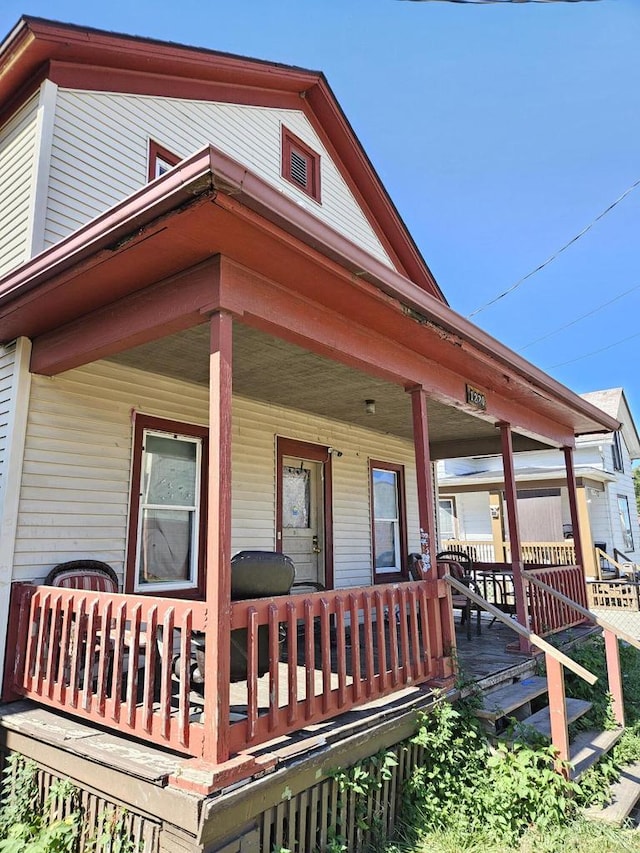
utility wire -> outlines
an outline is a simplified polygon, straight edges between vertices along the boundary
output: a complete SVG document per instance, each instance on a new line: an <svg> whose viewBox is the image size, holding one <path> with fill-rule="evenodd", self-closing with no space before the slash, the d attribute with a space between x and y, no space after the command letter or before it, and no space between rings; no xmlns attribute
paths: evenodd
<svg viewBox="0 0 640 853"><path fill-rule="evenodd" d="M575 236L534 269L518 280L515 284L469 314L467 320L494 304L520 287L525 281L548 265L554 260L563 252L588 232L595 224L612 210L628 195L640 185L640 180L638 180L627 189L613 202ZM460 0L454 0L455 3Z"/></svg>
<svg viewBox="0 0 640 853"><path fill-rule="evenodd" d="M602 348L598 349L564 362L545 368L545 370L549 370L571 364L584 359L611 349L620 345L630 340L640 337L640 331L634 334L619 340Z"/></svg>
<svg viewBox="0 0 640 853"><path fill-rule="evenodd" d="M640 289L640 284L627 290L608 301L601 304L588 312L532 341L519 348L518 351L521 352L536 344L549 338L562 331L595 314L633 292Z"/></svg>

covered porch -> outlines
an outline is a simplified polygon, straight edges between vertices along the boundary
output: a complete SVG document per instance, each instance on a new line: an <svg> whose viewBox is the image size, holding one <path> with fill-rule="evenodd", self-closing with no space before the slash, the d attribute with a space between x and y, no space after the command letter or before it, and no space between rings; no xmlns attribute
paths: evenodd
<svg viewBox="0 0 640 853"><path fill-rule="evenodd" d="M575 431L611 427L611 420L488 338L412 281L342 240L245 172L241 181L228 157L208 148L0 283L0 309L6 335L20 337L21 378L27 395L23 441L36 452L39 419L55 411L62 441L76 436L78 418L101 433L114 461L103 480L85 467L86 493L101 492L126 512L116 511L99 548L96 527L85 528L82 500L66 504L65 538L36 565L46 569L63 558L117 555L124 594L53 589L39 583L47 571L22 568L6 610L10 624L4 696L20 696L167 747L196 759L194 776L186 764L175 782L208 790L257 770L249 748L418 684L451 685L455 642L450 591L439 570L431 460L473 453L503 452L509 525L514 602L518 621L559 631L565 617L542 597L537 611L527 590L517 523L513 452L549 446L564 447L569 485L573 483L572 452ZM231 559L238 550L286 553L299 544L294 560L307 589L282 595L232 600ZM191 501L146 500L147 436L197 445L194 458L208 462L194 473ZM145 523L169 507L192 530L179 571L153 572L146 550ZM61 485L52 478L46 488L26 463L12 499L61 500ZM563 567L544 579L575 596L584 586L581 568ZM307 504L288 506L286 475L310 470ZM246 639L246 678L231 682L231 644L235 631ZM201 691L192 691L192 650L195 634L205 638ZM87 462L72 450L57 471L81 470ZM408 553L422 554L422 573L410 578ZM262 672L261 648L266 642L268 667ZM301 512L316 524L295 526ZM579 530L574 486L573 517Z"/></svg>

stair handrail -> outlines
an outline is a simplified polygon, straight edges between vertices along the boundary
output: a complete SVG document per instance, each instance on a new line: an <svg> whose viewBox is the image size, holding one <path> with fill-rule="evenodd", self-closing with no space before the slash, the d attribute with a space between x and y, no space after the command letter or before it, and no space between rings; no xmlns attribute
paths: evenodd
<svg viewBox="0 0 640 853"><path fill-rule="evenodd" d="M553 646L541 637L507 615L488 601L470 589L463 583L449 575L444 575L444 579L459 592L464 594L502 623L537 647L555 660L563 665L591 685L596 683L598 677Z"/></svg>
<svg viewBox="0 0 640 853"><path fill-rule="evenodd" d="M573 774L569 764L570 750L564 676L564 666L593 686L599 678L524 626L513 620L489 602L450 575L444 575L444 579L454 588L472 600L513 631L526 639L545 653L545 660L550 713L551 741L556 751L555 765L557 772L569 777ZM610 690L614 696L614 713L619 723L624 726L622 703L622 685L619 677L617 694ZM607 661L614 653L613 644L607 640ZM615 654L618 650L617 641L615 641ZM618 676L620 676L618 657Z"/></svg>
<svg viewBox="0 0 640 853"><path fill-rule="evenodd" d="M640 649L640 641L620 628L614 625L581 605L577 602L540 580L535 576L525 570L521 573L528 582L533 584L552 596L562 603L572 608L600 627L615 634L620 639L639 649Z"/></svg>
<svg viewBox="0 0 640 853"><path fill-rule="evenodd" d="M596 546L594 549L598 568L598 576L601 581L602 579L602 570L600 560L600 558L604 558L609 564L615 567L616 571L620 574L624 574L625 570L624 566L602 549Z"/></svg>
<svg viewBox="0 0 640 853"><path fill-rule="evenodd" d="M636 564L635 560L614 546L614 556L616 560L620 560L620 557L622 557L626 563Z"/></svg>

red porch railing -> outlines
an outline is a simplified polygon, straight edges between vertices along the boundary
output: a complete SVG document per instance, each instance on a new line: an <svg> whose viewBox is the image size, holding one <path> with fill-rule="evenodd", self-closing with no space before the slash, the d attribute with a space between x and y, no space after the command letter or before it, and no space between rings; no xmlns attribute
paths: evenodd
<svg viewBox="0 0 640 853"><path fill-rule="evenodd" d="M535 633L543 636L581 624L585 621L584 615L563 601L532 583L528 583L528 591L529 611L531 630ZM525 578L529 576L538 580L583 608L588 610L586 583L583 570L578 566L556 566L531 569L524 572Z"/></svg>
<svg viewBox="0 0 640 853"><path fill-rule="evenodd" d="M232 602L232 671L239 680L230 685L231 720L221 722L221 736L227 738L232 753L337 715L354 707L403 688L450 674L448 629L441 619L449 591L445 581L431 581ZM198 758L203 754L204 720L209 716L202 694L195 692L192 675L206 636L207 606L201 602L91 592L15 583L12 589L9 648L15 653L7 657L4 699L22 697Z"/></svg>
<svg viewBox="0 0 640 853"><path fill-rule="evenodd" d="M234 602L232 606L232 629L247 632L247 680L238 691L232 686L231 705L247 709L242 718L231 724L229 743L234 751L333 717L354 707L407 686L424 682L447 674L440 611L440 599L448 596L444 581L424 581L353 590L334 591L261 600ZM264 678L259 678L260 644L268 644L269 669Z"/></svg>
<svg viewBox="0 0 640 853"><path fill-rule="evenodd" d="M74 715L191 755L201 755L204 726L190 720L190 688L189 667L192 632L204 630L206 607L204 603L126 595L118 595L23 584L13 584L8 648L16 650L13 661L8 654L4 695L23 696Z"/></svg>

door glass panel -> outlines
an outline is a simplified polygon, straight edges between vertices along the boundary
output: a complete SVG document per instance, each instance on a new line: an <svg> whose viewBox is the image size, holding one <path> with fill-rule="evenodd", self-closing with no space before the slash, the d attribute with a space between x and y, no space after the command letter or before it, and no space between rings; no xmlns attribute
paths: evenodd
<svg viewBox="0 0 640 853"><path fill-rule="evenodd" d="M304 467L298 468L283 465L282 480L282 522L284 528L303 529L308 529L310 525L311 495L310 490L310 471Z"/></svg>

